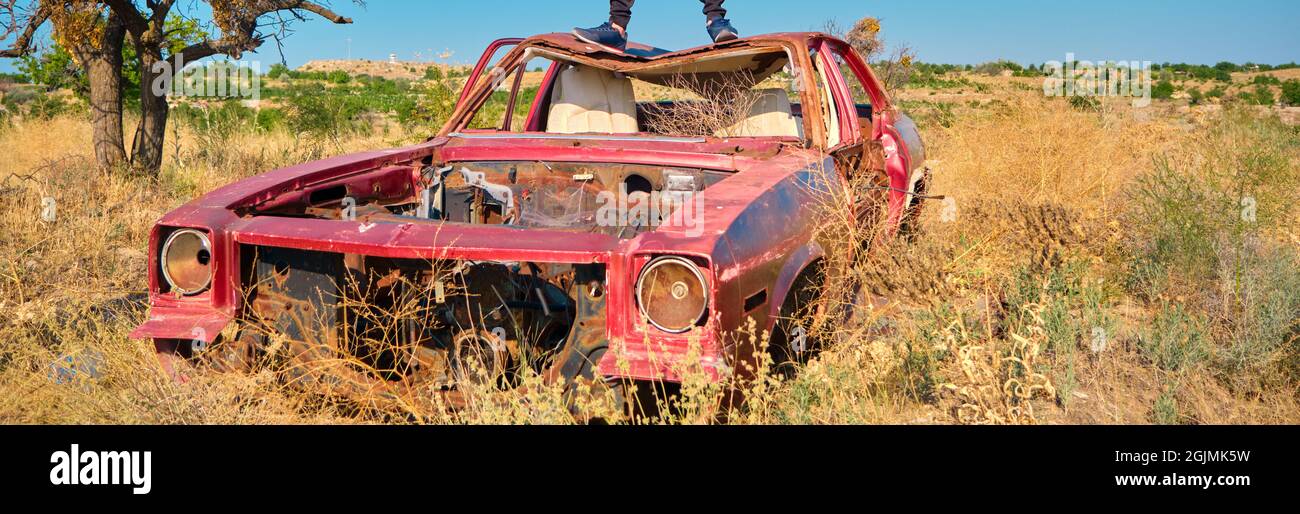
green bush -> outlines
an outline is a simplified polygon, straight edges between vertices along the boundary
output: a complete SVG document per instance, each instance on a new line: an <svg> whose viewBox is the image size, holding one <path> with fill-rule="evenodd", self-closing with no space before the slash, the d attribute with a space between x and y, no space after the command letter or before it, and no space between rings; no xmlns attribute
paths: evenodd
<svg viewBox="0 0 1300 514"><path fill-rule="evenodd" d="M1139 338L1138 348L1143 357L1156 366L1166 371L1177 372L1188 370L1206 361L1210 355L1210 346L1205 330L1205 321L1187 310L1182 305L1166 305L1159 311L1152 324Z"/></svg>
<svg viewBox="0 0 1300 514"><path fill-rule="evenodd" d="M1252 91L1247 93L1243 93L1242 99L1253 105L1259 105L1270 106L1276 104L1276 97L1268 86L1259 85Z"/></svg>
<svg viewBox="0 0 1300 514"><path fill-rule="evenodd" d="M1161 80L1152 88L1152 98L1157 99L1171 99L1175 91L1174 85L1170 82L1166 80Z"/></svg>
<svg viewBox="0 0 1300 514"><path fill-rule="evenodd" d="M287 119L287 114L282 109L269 108L267 109L262 109L257 112L256 121L257 126L264 131L268 131L285 126Z"/></svg>
<svg viewBox="0 0 1300 514"><path fill-rule="evenodd" d="M51 119L67 113L71 113L76 111L76 105L65 101L61 98L52 94L38 94L26 105L27 109L26 116L38 119Z"/></svg>
<svg viewBox="0 0 1300 514"><path fill-rule="evenodd" d="M1282 84L1281 80L1274 76L1270 75L1257 75L1252 79L1252 84L1257 85L1280 85Z"/></svg>
<svg viewBox="0 0 1300 514"><path fill-rule="evenodd" d="M1177 386L1176 384L1169 384L1163 388L1162 392L1153 405L1152 420L1155 424L1162 425L1175 425L1180 424L1180 416L1178 410L1177 402L1175 397Z"/></svg>
<svg viewBox="0 0 1300 514"><path fill-rule="evenodd" d="M84 72L68 51L58 44L54 44L51 48L40 53L32 54L21 57L16 64L17 69L34 82L48 87L52 90L67 89L83 97L87 96L89 91L89 81Z"/></svg>
<svg viewBox="0 0 1300 514"><path fill-rule="evenodd" d="M915 72L905 87L909 88L944 89L972 88L976 85L967 78L958 76L953 78L948 78L943 75L938 75L930 73L919 72Z"/></svg>
<svg viewBox="0 0 1300 514"><path fill-rule="evenodd" d="M1003 71L1020 72L1025 69L1017 63L1005 60L1000 60L993 62L986 62L974 67L973 71L980 74L993 76L992 75L1000 75Z"/></svg>
<svg viewBox="0 0 1300 514"><path fill-rule="evenodd" d="M1282 84L1281 99L1282 102L1289 106L1300 106L1300 80L1292 79Z"/></svg>
<svg viewBox="0 0 1300 514"><path fill-rule="evenodd" d="M330 71L326 76L326 80L331 83L342 85L351 82L351 77L347 72L340 70Z"/></svg>
<svg viewBox="0 0 1300 514"><path fill-rule="evenodd" d="M12 73L0 73L0 83L8 83L25 84L30 82L32 80L27 75L19 73L18 74Z"/></svg>
<svg viewBox="0 0 1300 514"><path fill-rule="evenodd" d="M1255 391L1269 380L1272 364L1283 364L1288 355L1295 355L1300 345L1300 261L1294 253L1276 248L1253 248L1238 253L1240 261L1224 280L1227 284L1222 307L1233 315L1219 326L1221 344L1215 362L1231 380L1235 389Z"/></svg>
<svg viewBox="0 0 1300 514"><path fill-rule="evenodd" d="M362 116L370 112L366 107L364 99L357 95L324 94L322 86L316 85L315 87L305 86L296 87L288 98L287 115L285 119L290 129L296 132L316 136L337 139L347 134L368 133L371 126Z"/></svg>
<svg viewBox="0 0 1300 514"><path fill-rule="evenodd" d="M1131 191L1132 199L1130 215L1139 225L1134 225L1133 247L1128 250L1134 258L1130 263L1127 284L1135 294L1152 299L1162 293L1165 276L1173 269L1180 270L1180 276L1192 281L1212 280L1215 265L1214 240L1217 224L1214 219L1218 210L1227 210L1228 205L1220 204L1217 209L1207 209L1207 205L1218 202L1196 178L1174 168L1166 158L1158 158L1154 170L1139 177L1135 186Z"/></svg>
<svg viewBox="0 0 1300 514"><path fill-rule="evenodd" d="M1098 111L1101 107L1101 102L1096 98L1089 96L1070 96L1069 101L1071 107L1083 111Z"/></svg>
<svg viewBox="0 0 1300 514"><path fill-rule="evenodd" d="M192 128L200 137L224 139L239 133L255 130L267 130L274 127L262 124L263 111L258 111L248 107L237 101L226 101L203 107L198 107L188 104L181 104L171 110L171 118L176 123L183 123Z"/></svg>
<svg viewBox="0 0 1300 514"><path fill-rule="evenodd" d="M272 65L266 76L271 79L278 79L290 75L290 70L283 63L277 63Z"/></svg>

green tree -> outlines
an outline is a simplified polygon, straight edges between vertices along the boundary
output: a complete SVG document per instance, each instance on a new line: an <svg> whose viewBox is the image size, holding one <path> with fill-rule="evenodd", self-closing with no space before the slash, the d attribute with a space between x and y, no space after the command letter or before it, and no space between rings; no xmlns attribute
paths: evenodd
<svg viewBox="0 0 1300 514"><path fill-rule="evenodd" d="M38 54L30 54L21 56L15 66L19 71L26 75L34 82L52 89L66 89L71 90L79 96L85 98L89 91L89 82L82 68L65 48L55 42L49 49Z"/></svg>

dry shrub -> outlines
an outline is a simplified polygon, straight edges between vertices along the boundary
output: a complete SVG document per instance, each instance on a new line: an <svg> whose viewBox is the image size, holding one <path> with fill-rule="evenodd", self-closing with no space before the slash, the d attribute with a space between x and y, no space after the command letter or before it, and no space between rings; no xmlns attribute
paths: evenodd
<svg viewBox="0 0 1300 514"><path fill-rule="evenodd" d="M824 31L842 39L857 51L859 55L871 65L876 76L882 83L886 91L892 96L908 83L911 77L913 64L916 59L916 51L905 45L900 45L890 51L881 34L882 27L880 19L873 17L863 17L847 30L843 29L838 22L832 20L825 23Z"/></svg>
<svg viewBox="0 0 1300 514"><path fill-rule="evenodd" d="M926 230L941 239L958 243L956 273L971 287L994 284L1005 279L1027 258L1046 264L1058 263L1065 255L1080 252L1095 256L1113 253L1118 215L1125 206L1121 195L1136 176L1149 167L1151 153L1173 146L1180 135L1163 124L1120 119L1107 121L1100 116L1071 109L1067 102L1047 100L1039 94L1010 91L1003 97L1005 102L959 114L949 127L930 127L927 133L934 178L930 192L948 197L945 202L932 202L924 218Z"/></svg>
<svg viewBox="0 0 1300 514"><path fill-rule="evenodd" d="M690 92L689 97L674 101L672 107L663 107L646 111L647 131L658 134L684 136L731 137L745 135L743 123L761 99L761 95L754 89L756 82L750 73L734 73L703 79L695 75L674 75L664 82L664 86L680 92Z"/></svg>
<svg viewBox="0 0 1300 514"><path fill-rule="evenodd" d="M960 209L972 200L981 199L1009 204L1040 203L1064 205L1080 210L1087 216L1112 217L1121 206L1115 195L1131 184L1132 178L1149 168L1150 156L1155 152L1173 148L1181 134L1174 128L1159 122L1139 122L1128 119L1107 120L1100 116L1072 109L1066 102L1044 98L1040 93L1014 91L1001 98L1004 102L959 118L949 127L929 127L931 155L938 160L933 190L955 198Z"/></svg>
<svg viewBox="0 0 1300 514"><path fill-rule="evenodd" d="M238 375L196 374L187 384L176 383L160 371L151 345L126 339L125 335L139 319L139 310L128 308L116 318L103 308L85 303L59 305L58 309L67 312L74 321L32 319L0 327L2 363L0 377L0 420L9 423L170 424L280 424L353 423L366 421L283 388L268 374Z"/></svg>
<svg viewBox="0 0 1300 514"><path fill-rule="evenodd" d="M984 338L973 338L964 326L948 326L945 337L955 355L956 367L960 372L951 381L942 385L944 399L952 405L952 416L961 424L1036 424L1033 399L1055 401L1057 392L1047 376L1037 371L1046 336L1040 314L1042 306L1028 306L1025 312L1036 320L1029 326L1026 335L1011 333L1008 340L996 340L991 332L985 332Z"/></svg>

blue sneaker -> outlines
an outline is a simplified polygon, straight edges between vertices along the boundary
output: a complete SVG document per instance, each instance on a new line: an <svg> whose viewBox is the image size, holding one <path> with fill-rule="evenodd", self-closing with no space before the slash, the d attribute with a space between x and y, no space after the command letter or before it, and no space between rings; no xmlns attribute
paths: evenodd
<svg viewBox="0 0 1300 514"><path fill-rule="evenodd" d="M599 26L587 29L577 28L573 29L573 35L582 41L622 53L626 51L628 39L609 22L607 22Z"/></svg>
<svg viewBox="0 0 1300 514"><path fill-rule="evenodd" d="M733 27L728 19L722 18L716 18L711 21L707 28L710 37L716 43L720 43L735 40L739 38L739 32Z"/></svg>

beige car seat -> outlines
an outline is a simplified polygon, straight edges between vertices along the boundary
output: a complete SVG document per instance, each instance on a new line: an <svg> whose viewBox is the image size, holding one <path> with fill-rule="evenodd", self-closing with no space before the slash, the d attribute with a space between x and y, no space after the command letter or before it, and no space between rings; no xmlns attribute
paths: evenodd
<svg viewBox="0 0 1300 514"><path fill-rule="evenodd" d="M714 136L721 137L790 137L802 139L802 126L792 114L791 102L785 90L779 88L756 90L758 96L747 117L734 125L718 131Z"/></svg>
<svg viewBox="0 0 1300 514"><path fill-rule="evenodd" d="M547 133L566 134L595 133L600 134L632 134L640 132L637 120L636 103L631 80L625 77L621 77L610 71L574 64L561 71L553 91L552 101L546 129Z"/></svg>

